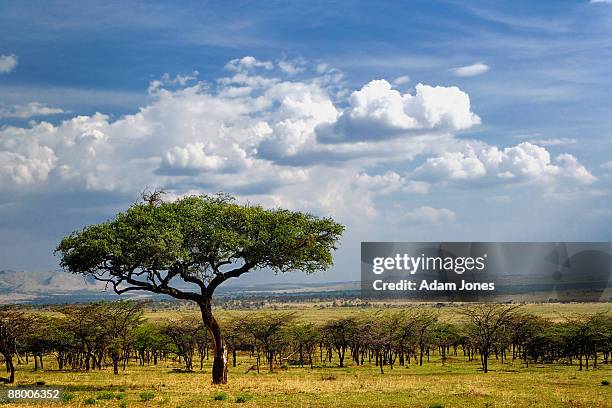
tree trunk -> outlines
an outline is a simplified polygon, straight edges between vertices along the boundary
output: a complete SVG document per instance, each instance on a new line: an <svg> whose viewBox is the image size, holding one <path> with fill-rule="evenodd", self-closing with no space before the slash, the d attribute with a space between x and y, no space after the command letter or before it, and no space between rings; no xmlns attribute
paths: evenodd
<svg viewBox="0 0 612 408"><path fill-rule="evenodd" d="M205 299L203 303L199 304L202 314L204 324L210 332L212 336L213 342L214 357L213 361L212 380L213 384L227 384L228 358L228 350L222 335L220 327L213 315L211 305L212 300L210 297Z"/></svg>
<svg viewBox="0 0 612 408"><path fill-rule="evenodd" d="M113 371L114 375L118 375L119 373L118 366L119 360L119 356L117 355L112 355Z"/></svg>
<svg viewBox="0 0 612 408"><path fill-rule="evenodd" d="M9 371L9 383L12 384L14 383L15 375L15 370L14 365L12 360L12 356L6 360L7 364L7 367Z"/></svg>

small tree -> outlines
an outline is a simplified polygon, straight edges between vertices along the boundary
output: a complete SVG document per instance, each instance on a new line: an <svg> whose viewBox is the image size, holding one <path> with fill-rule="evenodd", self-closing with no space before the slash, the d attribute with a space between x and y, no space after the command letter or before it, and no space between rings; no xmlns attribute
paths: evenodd
<svg viewBox="0 0 612 408"><path fill-rule="evenodd" d="M286 342L282 334L283 329L296 317L293 313L265 313L243 317L240 321L241 329L247 333L253 338L258 355L257 360L257 367L259 372L259 349L263 350L271 372L273 371L275 358L280 352Z"/></svg>
<svg viewBox="0 0 612 408"><path fill-rule="evenodd" d="M105 303L100 304L103 314L100 318L101 326L108 339L108 350L110 354L113 365L113 371L116 376L119 372L118 367L121 357L125 360L127 352L133 343L136 329L142 322L143 310L143 304L130 301L119 301L121 302Z"/></svg>
<svg viewBox="0 0 612 408"><path fill-rule="evenodd" d="M313 354L320 341L320 333L314 326L312 323L306 323L302 324L296 324L291 326L288 331L289 338L295 351L297 352L300 366L303 367L305 363L305 356L308 356L308 363L312 369L313 367Z"/></svg>
<svg viewBox="0 0 612 408"><path fill-rule="evenodd" d="M471 325L471 333L474 342L481 354L482 368L486 374L488 371L488 359L494 348L496 336L512 321L513 313L520 305L508 306L497 304L479 304L467 307L459 313L467 317Z"/></svg>
<svg viewBox="0 0 612 408"><path fill-rule="evenodd" d="M32 319L24 313L7 306L0 306L0 351L5 361L7 371L9 374L9 378L0 378L0 382L9 383L14 383L15 375L15 369L13 359L21 341L23 341L28 332L31 325Z"/></svg>
<svg viewBox="0 0 612 408"><path fill-rule="evenodd" d="M354 318L344 318L332 321L331 321L324 325L322 329L324 340L329 344L327 345L337 352L339 360L339 367L344 367L345 354L351 343L351 341L357 332L357 324Z"/></svg>
<svg viewBox="0 0 612 408"><path fill-rule="evenodd" d="M204 329L202 325L194 317L188 316L175 321L172 321L163 328L163 332L170 340L176 354L183 359L187 371L193 371L193 357L200 338Z"/></svg>
<svg viewBox="0 0 612 408"><path fill-rule="evenodd" d="M329 268L332 264L332 253L345 227L328 218L319 218L309 214L281 209L268 210L260 206L242 205L235 203L233 198L225 195L188 197L172 202L163 202L157 194L154 199L150 197L143 203L137 203L108 222L89 226L63 239L56 249L61 257L61 266L71 272L91 276L110 285L116 293L121 294L130 291L148 291L198 303L203 322L211 334L214 355L212 375L214 384L227 383L227 349L219 325L212 312L213 294L217 287L227 280L257 269L270 269L278 273L296 270L312 273ZM191 284L191 289L185 289L185 283Z"/></svg>

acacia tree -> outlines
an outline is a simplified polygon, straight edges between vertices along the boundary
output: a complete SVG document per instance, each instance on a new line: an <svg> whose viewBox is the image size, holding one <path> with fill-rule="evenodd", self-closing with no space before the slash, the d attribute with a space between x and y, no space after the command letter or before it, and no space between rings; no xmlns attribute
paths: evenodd
<svg viewBox="0 0 612 408"><path fill-rule="evenodd" d="M195 317L188 316L182 318L179 320L169 322L163 329L163 333L170 338L172 347L174 345L174 351L179 357L183 359L187 371L193 371L193 359L199 338L203 329L202 325L197 321Z"/></svg>
<svg viewBox="0 0 612 408"><path fill-rule="evenodd" d="M282 336L283 329L295 318L295 314L291 313L268 313L248 316L243 317L240 321L241 329L247 333L253 338L258 355L257 362L257 369L259 373L259 349L262 349L268 362L270 373L274 368L274 364L275 356L279 355L285 340Z"/></svg>
<svg viewBox="0 0 612 408"><path fill-rule="evenodd" d="M467 318L470 324L470 330L473 340L481 354L482 369L486 374L488 371L488 359L494 347L495 340L498 335L512 320L514 312L520 305L509 306L498 304L477 304L464 309L459 313Z"/></svg>
<svg viewBox="0 0 612 408"><path fill-rule="evenodd" d="M357 324L354 318L349 317L328 322L322 329L324 338L328 345L337 352L339 360L339 367L344 367L344 362L345 354L351 343L351 340L355 335L357 331Z"/></svg>
<svg viewBox="0 0 612 408"><path fill-rule="evenodd" d="M213 293L220 284L250 271L267 268L277 273L298 270L311 273L327 269L332 265L332 253L345 227L328 218L321 218L308 214L281 209L265 209L261 206L241 205L228 195L204 196L191 196L171 202L161 201L159 194L151 194L144 202L135 204L109 221L87 227L64 238L57 247L62 267L71 272L91 276L110 285L117 294L133 291L148 291L198 303L203 322L211 334L214 353L212 376L215 384L227 383L227 350L220 327L212 312Z"/></svg>
<svg viewBox="0 0 612 408"><path fill-rule="evenodd" d="M130 301L121 301L123 302L104 303L100 304L103 314L100 318L100 323L104 334L108 340L108 348L112 361L114 374L118 375L119 371L118 366L120 358L124 357L124 369L127 356L126 354L132 343L136 328L143 322L143 304Z"/></svg>
<svg viewBox="0 0 612 408"><path fill-rule="evenodd" d="M19 344L27 334L32 324L32 318L27 316L26 313L16 310L8 306L0 306L0 353L4 359L9 378L0 378L0 382L5 383L14 383L15 377L15 369L12 357L16 354Z"/></svg>

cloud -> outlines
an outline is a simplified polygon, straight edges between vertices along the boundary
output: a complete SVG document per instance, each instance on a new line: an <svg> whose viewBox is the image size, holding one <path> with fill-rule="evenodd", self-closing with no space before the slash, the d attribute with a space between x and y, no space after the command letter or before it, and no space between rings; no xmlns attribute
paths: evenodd
<svg viewBox="0 0 612 408"><path fill-rule="evenodd" d="M0 73L8 73L12 71L17 67L18 63L18 59L15 55L11 54L7 55L2 54L4 55L0 55Z"/></svg>
<svg viewBox="0 0 612 408"><path fill-rule="evenodd" d="M502 149L484 143L455 138L453 133L477 125L481 120L471 110L469 95L457 88L417 84L414 93L400 93L385 80L375 80L352 92L345 92L341 72L327 66L316 74L295 77L263 61L246 57L230 61L227 68L231 75L209 83L200 80L197 73L179 76L165 75L151 83L149 102L133 113L117 118L100 113L70 117L56 124L40 121L24 126L7 126L0 128L0 191L27 194L62 194L66 192L107 192L124 196L138 193L145 185L164 188L176 196L183 194L224 191L271 206L282 206L356 219L381 216L381 203L403 194L430 194L434 183L484 180L500 185L532 180L546 180L552 183L562 179L586 186L595 179L572 155L560 155L553 159L545 148L527 143ZM448 221L453 217L446 211L420 208L417 213L428 220ZM421 166L408 174L406 170L418 156L429 156ZM48 106L31 105L29 111L52 113ZM320 132L326 127L335 139L330 144Z"/></svg>
<svg viewBox="0 0 612 408"><path fill-rule="evenodd" d="M196 70L189 74L184 75L178 74L174 77L172 77L166 72L160 79L151 81L148 88L148 93L152 94L162 89L166 89L169 87L184 87L193 82L198 80L199 72Z"/></svg>
<svg viewBox="0 0 612 408"><path fill-rule="evenodd" d="M590 3L593 4L601 3L604 4L612 4L612 0L590 0Z"/></svg>
<svg viewBox="0 0 612 408"><path fill-rule="evenodd" d="M481 146L476 149L468 145L464 151L452 152L444 152L439 156L429 158L412 173L415 178L426 180L442 180L459 181L484 179L497 184L525 182L551 182L558 180L586 185L592 184L597 179L570 154L562 154L557 156L552 160L549 152L544 148L525 141L518 145L501 149L493 146Z"/></svg>
<svg viewBox="0 0 612 408"><path fill-rule="evenodd" d="M252 69L257 68L263 68L267 70L273 69L274 65L271 61L261 61L251 56L247 56L237 59L232 59L226 64L225 68L229 70L238 72Z"/></svg>
<svg viewBox="0 0 612 408"><path fill-rule="evenodd" d="M393 171L387 171L386 173L378 175L371 176L364 172L359 174L356 178L356 184L360 186L365 187L369 190L375 190L379 192L386 193L398 192L399 191L405 192L420 193L424 194L428 192L429 188L429 184L425 182L410 180Z"/></svg>
<svg viewBox="0 0 612 408"><path fill-rule="evenodd" d="M466 154L463 152L444 152L441 156L428 158L425 163L416 169L415 175L424 179L437 179L460 180L467 180L481 177L486 174L486 169L484 163L472 152Z"/></svg>
<svg viewBox="0 0 612 408"><path fill-rule="evenodd" d="M410 77L407 75L403 75L398 77L393 80L393 85L398 86L398 85L402 85L410 82Z"/></svg>
<svg viewBox="0 0 612 408"><path fill-rule="evenodd" d="M577 139L573 138L552 138L550 139L544 139L532 140L530 141L531 143L543 146L557 146L573 144L577 143Z"/></svg>
<svg viewBox="0 0 612 408"><path fill-rule="evenodd" d="M0 190L5 191L15 191L22 188L40 185L47 181L49 174L56 164L57 158L54 151L50 147L42 145L38 140L19 137L23 135L17 134L10 138L2 137L0 133Z"/></svg>
<svg viewBox="0 0 612 408"><path fill-rule="evenodd" d="M162 164L160 167L160 174L192 174L204 171L208 171L221 170L226 162L228 158L221 156L207 153L207 149L204 143L193 143L182 147L176 146L166 153L163 158Z"/></svg>
<svg viewBox="0 0 612 408"><path fill-rule="evenodd" d="M600 168L606 172L611 172L612 174L612 160L610 161L608 161L600 165Z"/></svg>
<svg viewBox="0 0 612 408"><path fill-rule="evenodd" d="M334 123L322 126L317 129L318 140L323 143L334 143L368 141L377 141L411 135L453 132L469 128L480 123L480 118L471 111L469 96L456 87L446 87L417 84L415 96L408 93L403 94L393 89L390 83L385 80L374 80L365 85L359 90L352 93L349 99L349 107L340 114Z"/></svg>
<svg viewBox="0 0 612 408"><path fill-rule="evenodd" d="M448 223L454 221L456 217L454 212L446 208L435 208L427 206L423 206L407 211L398 217L398 221L401 223L412 223L421 224L419 223L429 224Z"/></svg>
<svg viewBox="0 0 612 408"><path fill-rule="evenodd" d="M46 116L67 113L62 109L49 107L42 103L36 102L31 102L24 105L15 105L6 107L0 106L0 119L7 118L15 118L24 119L33 117Z"/></svg>
<svg viewBox="0 0 612 408"><path fill-rule="evenodd" d="M468 77L480 75L486 73L491 68L487 64L480 62L474 64L455 68L451 69L451 71L455 76L462 77Z"/></svg>
<svg viewBox="0 0 612 408"><path fill-rule="evenodd" d="M290 75L294 75L302 72L306 69L302 66L306 63L303 59L296 59L291 61L287 60L282 60L278 62L278 67L284 72Z"/></svg>

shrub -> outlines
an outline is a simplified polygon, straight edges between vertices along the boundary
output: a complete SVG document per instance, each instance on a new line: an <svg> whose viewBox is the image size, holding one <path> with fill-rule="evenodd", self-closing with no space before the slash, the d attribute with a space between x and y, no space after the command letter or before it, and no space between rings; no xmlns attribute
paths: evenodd
<svg viewBox="0 0 612 408"><path fill-rule="evenodd" d="M252 399L252 398L253 397L248 394L240 394L242 395L238 395L236 399L236 403L245 403Z"/></svg>
<svg viewBox="0 0 612 408"><path fill-rule="evenodd" d="M84 400L84 404L88 405L92 405L96 403L96 399L92 397L90 397Z"/></svg>
<svg viewBox="0 0 612 408"><path fill-rule="evenodd" d="M64 392L61 397L62 401L65 402L69 402L75 398L75 395L72 393L68 392Z"/></svg>
<svg viewBox="0 0 612 408"><path fill-rule="evenodd" d="M217 392L213 397L214 400L217 401L224 401L228 399L228 397L227 393L223 392Z"/></svg>
<svg viewBox="0 0 612 408"><path fill-rule="evenodd" d="M126 396L125 393L122 392L115 395L115 397L116 399L121 400L125 399Z"/></svg>
<svg viewBox="0 0 612 408"><path fill-rule="evenodd" d="M153 399L155 396L155 394L153 392L149 391L145 391L140 394L140 400L144 402L144 401L148 401Z"/></svg>
<svg viewBox="0 0 612 408"><path fill-rule="evenodd" d="M444 408L444 406L443 405L438 403L433 403L435 404L431 404L430 403L429 408Z"/></svg>
<svg viewBox="0 0 612 408"><path fill-rule="evenodd" d="M109 400L114 398L115 397L114 393L109 391L104 391L106 392L101 392L97 394L96 399L101 400Z"/></svg>
<svg viewBox="0 0 612 408"><path fill-rule="evenodd" d="M128 404L127 405L127 401L121 401L119 407L122 408L127 408Z"/></svg>
<svg viewBox="0 0 612 408"><path fill-rule="evenodd" d="M605 379L601 381L601 383L603 386L607 386L611 384L610 383L607 379Z"/></svg>

